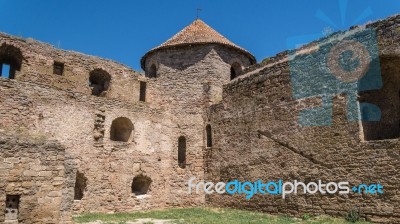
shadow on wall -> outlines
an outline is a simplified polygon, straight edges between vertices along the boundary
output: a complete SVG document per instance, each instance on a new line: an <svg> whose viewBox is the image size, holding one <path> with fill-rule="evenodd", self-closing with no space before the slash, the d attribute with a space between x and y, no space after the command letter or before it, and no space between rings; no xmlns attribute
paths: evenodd
<svg viewBox="0 0 400 224"><path fill-rule="evenodd" d="M372 103L378 106L381 111L381 117L380 121L362 121L362 126L364 134L364 140L373 140L392 139L400 137L400 65L400 57L380 57L381 73L383 84L382 89L360 92L360 102L365 102ZM365 120L368 113L367 109L360 112Z"/></svg>

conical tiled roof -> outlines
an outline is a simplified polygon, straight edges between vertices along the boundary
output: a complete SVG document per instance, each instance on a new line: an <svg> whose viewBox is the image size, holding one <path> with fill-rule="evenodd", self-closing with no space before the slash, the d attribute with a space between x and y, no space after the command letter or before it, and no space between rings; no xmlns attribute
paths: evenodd
<svg viewBox="0 0 400 224"><path fill-rule="evenodd" d="M141 63L143 70L146 57L151 53L164 48L197 44L208 44L212 43L224 45L235 49L240 51L248 56L253 63L257 62L256 61L254 56L244 49L236 45L215 30L199 19L196 19L195 21L176 34L171 38L159 46L151 50L144 55L141 60Z"/></svg>

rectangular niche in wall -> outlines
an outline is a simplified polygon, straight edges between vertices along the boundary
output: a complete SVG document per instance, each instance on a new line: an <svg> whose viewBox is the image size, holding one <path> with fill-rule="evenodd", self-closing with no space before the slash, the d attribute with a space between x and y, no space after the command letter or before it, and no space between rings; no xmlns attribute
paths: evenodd
<svg viewBox="0 0 400 224"><path fill-rule="evenodd" d="M64 70L64 63L54 61L53 72L53 74L62 75Z"/></svg>
<svg viewBox="0 0 400 224"><path fill-rule="evenodd" d="M18 211L19 207L20 197L19 195L8 195L6 196L5 221L13 221L18 220Z"/></svg>

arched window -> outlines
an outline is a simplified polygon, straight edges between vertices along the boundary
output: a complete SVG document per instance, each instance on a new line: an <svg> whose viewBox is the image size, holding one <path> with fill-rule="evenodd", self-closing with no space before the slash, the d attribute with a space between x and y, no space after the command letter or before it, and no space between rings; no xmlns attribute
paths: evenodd
<svg viewBox="0 0 400 224"><path fill-rule="evenodd" d="M180 168L185 168L186 164L186 138L184 136L180 136L178 140L178 164Z"/></svg>
<svg viewBox="0 0 400 224"><path fill-rule="evenodd" d="M238 76L242 71L242 67L241 66L238 62L234 62L231 66L230 73L230 79L232 80Z"/></svg>
<svg viewBox="0 0 400 224"><path fill-rule="evenodd" d="M22 63L23 57L21 51L17 48L11 45L8 45L4 43L0 46L0 76L5 78L14 79L16 71L20 71Z"/></svg>
<svg viewBox="0 0 400 224"><path fill-rule="evenodd" d="M111 77L107 72L101 69L96 69L92 71L91 70L89 77L89 86L91 87L92 91L92 95L99 96L105 96L107 90L109 89Z"/></svg>
<svg viewBox="0 0 400 224"><path fill-rule="evenodd" d="M156 64L152 64L149 69L148 72L148 77L151 78L156 78L157 76L157 69L155 65Z"/></svg>
<svg viewBox="0 0 400 224"><path fill-rule="evenodd" d="M75 186L74 191L74 200L81 200L83 198L85 190L86 190L87 183L87 179L84 175L84 174L77 171L76 176Z"/></svg>
<svg viewBox="0 0 400 224"><path fill-rule="evenodd" d="M208 124L206 127L206 133L207 147L212 147L212 134L211 125Z"/></svg>
<svg viewBox="0 0 400 224"><path fill-rule="evenodd" d="M132 183L131 187L132 193L134 193L136 195L140 195L147 194L148 191L150 187L152 180L148 177L141 174L139 175L134 177Z"/></svg>
<svg viewBox="0 0 400 224"><path fill-rule="evenodd" d="M114 120L113 121L111 125L110 135L110 139L114 141L117 141L128 142L129 139L131 135L133 129L133 125L131 121L127 118L123 117L119 117Z"/></svg>

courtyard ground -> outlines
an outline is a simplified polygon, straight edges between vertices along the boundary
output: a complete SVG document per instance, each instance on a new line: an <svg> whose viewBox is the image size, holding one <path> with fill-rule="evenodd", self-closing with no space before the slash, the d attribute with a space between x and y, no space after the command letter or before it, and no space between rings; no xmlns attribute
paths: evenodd
<svg viewBox="0 0 400 224"><path fill-rule="evenodd" d="M254 212L231 209L211 208L181 208L179 209L174 209L154 210L142 212L111 214L86 214L79 216L73 218L76 223L96 224L109 224L113 223L118 224L147 224L184 223L217 223L222 224L249 223L288 224L292 223L301 224L341 224L350 223L343 219L324 216L313 217L305 213L302 218L293 218L286 216L276 216L258 212ZM360 224L368 222L356 222Z"/></svg>

